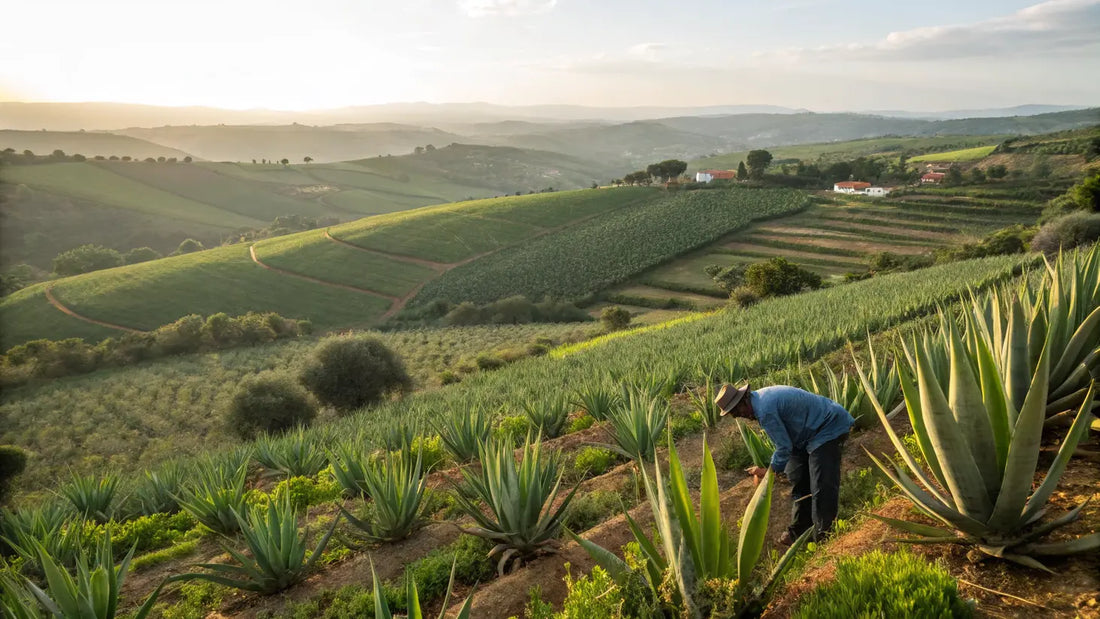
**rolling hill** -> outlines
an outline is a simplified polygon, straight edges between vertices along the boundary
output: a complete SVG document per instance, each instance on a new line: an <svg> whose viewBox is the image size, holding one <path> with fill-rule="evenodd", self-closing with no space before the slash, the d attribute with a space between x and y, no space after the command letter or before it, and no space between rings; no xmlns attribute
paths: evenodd
<svg viewBox="0 0 1100 619"><path fill-rule="evenodd" d="M171 252L184 238L195 238L210 246L240 231L265 227L276 217L291 214L341 221L453 201L553 188L564 189L587 187L595 180L606 180L620 171L561 155L513 148L454 145L417 155L375 158L346 163L282 165L202 162L152 163L140 161L92 161L9 165L0 170L0 218L0 264L26 262L46 270L57 253L85 243L97 243L123 251L138 246L149 246L163 253Z"/></svg>
<svg viewBox="0 0 1100 619"><path fill-rule="evenodd" d="M805 206L802 194L793 191L741 189L674 194L646 187L561 192L448 204L371 217L338 226L264 240L250 246L240 244L52 281L21 290L0 301L3 349L31 339L106 336L111 328L78 317L131 329L149 330L190 313L275 311L287 317L311 319L320 331L375 324L392 316L424 290L426 296L454 301L493 299L515 294L573 296L592 292L706 242L756 218L794 211ZM574 261L602 261L604 265L585 270L558 258L566 250ZM495 287L469 278L487 272ZM533 268L539 272L539 279L526 278ZM425 286L444 281L429 294ZM630 252L619 252L623 244L633 247ZM605 243L607 234L614 235L614 244Z"/></svg>
<svg viewBox="0 0 1100 619"><path fill-rule="evenodd" d="M127 156L139 159L163 157L174 157L181 159L188 155L187 152L134 137L117 134L80 131L63 132L57 131L34 131L0 130L0 150L11 148L20 153L28 149L38 155L47 155L58 149L70 155L81 154L89 158L97 156Z"/></svg>

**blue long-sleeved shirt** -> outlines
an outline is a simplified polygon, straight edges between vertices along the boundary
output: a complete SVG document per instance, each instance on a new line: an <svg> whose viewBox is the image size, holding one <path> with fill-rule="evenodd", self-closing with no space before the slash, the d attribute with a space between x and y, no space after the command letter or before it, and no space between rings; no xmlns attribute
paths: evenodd
<svg viewBox="0 0 1100 619"><path fill-rule="evenodd" d="M770 467L777 472L783 472L793 449L812 451L829 441L848 433L854 420L845 408L828 398L789 386L771 386L750 392L752 408L755 416L775 447Z"/></svg>

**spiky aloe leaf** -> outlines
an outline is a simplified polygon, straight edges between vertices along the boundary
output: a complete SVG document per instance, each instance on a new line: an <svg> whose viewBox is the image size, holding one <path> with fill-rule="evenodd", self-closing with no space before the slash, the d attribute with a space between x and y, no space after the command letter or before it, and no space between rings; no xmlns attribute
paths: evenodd
<svg viewBox="0 0 1100 619"><path fill-rule="evenodd" d="M1029 522L1033 516L1041 510L1056 487L1081 438L1087 430L1096 388L1095 382L1091 387L1076 417L1043 481L1028 500L1020 519L1020 523Z"/></svg>
<svg viewBox="0 0 1100 619"><path fill-rule="evenodd" d="M774 480L774 472L769 470L763 482L757 486L744 515L740 532L737 553L737 576L740 582L747 583L759 559L763 546L766 534Z"/></svg>
<svg viewBox="0 0 1100 619"><path fill-rule="evenodd" d="M948 489L960 511L969 517L984 522L992 512L992 503L978 467L961 431L951 408L936 379L927 346L923 347L916 354L918 364L917 375L923 413L930 440L936 453L945 455L940 462Z"/></svg>
<svg viewBox="0 0 1100 619"><path fill-rule="evenodd" d="M991 502L1001 484L1002 469L998 466L996 448L990 420L983 401L983 392L976 379L971 363L972 355L968 355L953 323L949 323L949 353L951 369L948 405L953 413L962 437L972 453L987 496Z"/></svg>
<svg viewBox="0 0 1100 619"><path fill-rule="evenodd" d="M1015 425L1006 463L1002 485L997 496L995 508L988 520L989 527L995 531L1010 531L1017 525L1027 501L1038 460L1049 380L1049 358L1045 351L1041 355L1029 390Z"/></svg>

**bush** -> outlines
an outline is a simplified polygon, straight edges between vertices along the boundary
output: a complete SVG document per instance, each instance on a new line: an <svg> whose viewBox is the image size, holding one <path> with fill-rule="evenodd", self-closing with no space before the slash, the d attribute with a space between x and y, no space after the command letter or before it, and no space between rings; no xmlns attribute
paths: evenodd
<svg viewBox="0 0 1100 619"><path fill-rule="evenodd" d="M285 479L278 483L271 494L273 500L278 501L288 499L292 508L296 511L303 511L310 506L339 499L342 494L342 488L327 474L323 472L316 477L296 476Z"/></svg>
<svg viewBox="0 0 1100 619"><path fill-rule="evenodd" d="M14 478L20 474L25 470L27 461L27 454L19 448L11 445L0 445L0 503L2 503L10 490Z"/></svg>
<svg viewBox="0 0 1100 619"><path fill-rule="evenodd" d="M116 250L93 244L86 244L61 253L53 259L53 271L60 276L69 276L123 265L123 256Z"/></svg>
<svg viewBox="0 0 1100 619"><path fill-rule="evenodd" d="M730 297L731 303L738 307L746 308L756 304L761 298L754 292L746 287L742 286L733 290Z"/></svg>
<svg viewBox="0 0 1100 619"><path fill-rule="evenodd" d="M200 315L194 314L185 316L170 324L158 328L154 333L156 343L162 350L164 354L170 355L197 352L202 345L204 321Z"/></svg>
<svg viewBox="0 0 1100 619"><path fill-rule="evenodd" d="M615 462L617 458L611 451L597 447L585 447L578 452L574 459L573 470L581 478L605 474Z"/></svg>
<svg viewBox="0 0 1100 619"><path fill-rule="evenodd" d="M1017 224L995 231L976 244L965 244L959 247L939 250L935 252L936 261L940 263L972 259L990 256L1024 253L1036 234L1035 228Z"/></svg>
<svg viewBox="0 0 1100 619"><path fill-rule="evenodd" d="M322 402L342 411L348 411L376 403L389 393L406 391L412 388L412 382L400 358L377 339L361 337L329 340L319 347L300 375L300 381Z"/></svg>
<svg viewBox="0 0 1100 619"><path fill-rule="evenodd" d="M243 382L235 393L229 406L228 419L235 432L244 438L250 438L259 433L279 433L298 426L308 425L316 415L316 408L306 392L285 375L268 372L262 373Z"/></svg>
<svg viewBox="0 0 1100 619"><path fill-rule="evenodd" d="M817 289L821 287L822 281L820 276L797 265L781 257L777 257L766 261L755 263L747 267L745 271L745 287L760 298L795 294L806 289Z"/></svg>
<svg viewBox="0 0 1100 619"><path fill-rule="evenodd" d="M161 253L149 247L133 248L123 255L124 263L128 265L154 260L163 257Z"/></svg>
<svg viewBox="0 0 1100 619"><path fill-rule="evenodd" d="M171 255L179 255L191 253L204 250L205 248L203 244L199 241L191 238L188 238L181 242L174 253Z"/></svg>
<svg viewBox="0 0 1100 619"><path fill-rule="evenodd" d="M570 504L563 521L563 526L575 533L583 532L605 521L622 510L623 498L618 492L597 490L586 494L578 494Z"/></svg>
<svg viewBox="0 0 1100 619"><path fill-rule="evenodd" d="M600 319L603 326L607 331L616 331L626 328L630 323L632 318L630 312L623 308L618 306L610 306L603 309Z"/></svg>
<svg viewBox="0 0 1100 619"><path fill-rule="evenodd" d="M490 371L500 369L506 365L506 361L496 354L488 353L481 353L476 356L475 362L478 368L483 371Z"/></svg>
<svg viewBox="0 0 1100 619"><path fill-rule="evenodd" d="M908 552L889 554L876 550L859 557L843 557L839 559L835 580L816 589L803 600L793 616L800 619L819 619L859 617L947 617L956 618L971 617L972 609L959 596L955 581L943 567L930 565L920 558Z"/></svg>
<svg viewBox="0 0 1100 619"><path fill-rule="evenodd" d="M1048 254L1056 254L1060 248L1064 250L1093 243L1100 239L1100 213L1079 212L1070 214L1044 225L1034 237L1031 242L1031 249Z"/></svg>

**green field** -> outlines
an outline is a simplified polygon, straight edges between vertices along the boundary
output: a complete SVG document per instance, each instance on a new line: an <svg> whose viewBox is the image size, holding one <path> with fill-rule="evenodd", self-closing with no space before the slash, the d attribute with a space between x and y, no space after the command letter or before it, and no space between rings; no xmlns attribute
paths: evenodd
<svg viewBox="0 0 1100 619"><path fill-rule="evenodd" d="M981 159L992 153L996 147L994 144L989 146L984 146L937 153L933 153L917 156L910 159L911 162L922 162L926 161L937 162L967 162Z"/></svg>
<svg viewBox="0 0 1100 619"><path fill-rule="evenodd" d="M930 137L883 137L849 141L772 147L766 148L776 160L799 159L807 162L820 160L826 163L875 155L882 156L916 152L920 153L948 149L974 149L978 147L987 147L991 150L1007 136L1003 135L985 136L971 136L949 135ZM739 163L745 160L749 151L745 150L690 161L690 169L736 169ZM909 161L918 161L915 157Z"/></svg>
<svg viewBox="0 0 1100 619"><path fill-rule="evenodd" d="M55 296L69 308L86 317L138 329L152 329L191 313L207 315L222 311L234 315L253 310L274 311L291 318L310 319L321 330L373 324L394 306L395 298L405 296L438 273L438 268L401 259L401 255L430 261L455 262L528 240L548 230L524 221L563 225L591 216L608 217L631 205L662 198L656 189L626 188L611 190L582 190L443 205L373 217L331 229L334 237L390 256L355 249L325 238L319 229L261 241L254 246L258 258L266 265L304 277L268 270L252 262L247 245L237 245L51 281ZM45 304L41 284L0 300L0 323L6 325L0 339L4 349L34 338L99 337L105 329L87 325Z"/></svg>
<svg viewBox="0 0 1100 619"><path fill-rule="evenodd" d="M713 240L756 219L778 216L796 211L806 205L806 196L795 190L736 189L674 193L582 224L491 255L454 269L427 284L413 302L423 304L438 300L486 302L516 294L537 298L547 295L557 297L577 297L596 292L639 272Z"/></svg>

